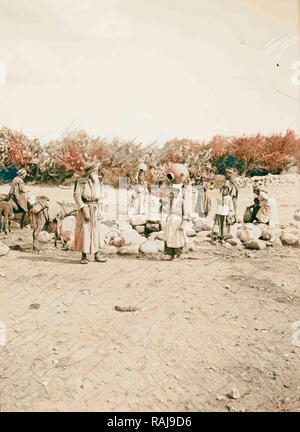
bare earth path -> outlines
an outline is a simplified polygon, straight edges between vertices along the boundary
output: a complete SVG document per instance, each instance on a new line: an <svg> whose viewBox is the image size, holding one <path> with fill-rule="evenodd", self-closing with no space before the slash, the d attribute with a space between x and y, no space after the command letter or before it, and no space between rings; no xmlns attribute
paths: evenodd
<svg viewBox="0 0 300 432"><path fill-rule="evenodd" d="M293 323L300 320L300 250L287 247L251 252L212 246L206 243L199 252L190 254L186 260L170 262L132 258L113 258L104 264L91 263L87 266L79 266L76 254L45 252L39 256L29 252L12 251L6 256L0 257L0 270L7 275L0 278L0 320L7 328L7 344L0 347L0 411L67 410L210 410L300 410L300 347L292 343ZM290 223L294 211L299 205L299 184L291 185L282 184L270 189L279 204L279 215L282 223ZM32 187L35 193L45 193L54 199L72 200L72 191ZM242 189L240 196L239 214L253 200L251 189ZM30 241L30 233L15 231L15 242ZM117 306L137 306L137 312L118 312L113 308ZM239 390L240 398L233 400L225 396L234 386ZM300 342L300 332L294 331L294 342ZM37 309L29 307L34 304L40 305Z"/></svg>
<svg viewBox="0 0 300 432"><path fill-rule="evenodd" d="M91 263L87 266L79 266L74 258L37 256L30 253L12 252L1 259L1 269L6 271L6 277L0 279L0 318L7 326L7 345L0 348L0 411L17 410L227 410L241 410L300 409L299 348L292 344L292 322L300 320L299 271L300 251L288 248L251 253L212 247L179 262L166 262L154 260L114 258L105 264ZM221 397L231 390L234 385L242 396L236 400ZM116 312L114 305L139 307L136 312ZM41 305L37 310L29 307L34 303Z"/></svg>

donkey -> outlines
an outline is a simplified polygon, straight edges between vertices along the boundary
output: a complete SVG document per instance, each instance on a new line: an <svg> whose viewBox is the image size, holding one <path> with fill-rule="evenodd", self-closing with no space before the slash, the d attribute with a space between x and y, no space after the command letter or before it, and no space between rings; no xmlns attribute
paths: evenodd
<svg viewBox="0 0 300 432"><path fill-rule="evenodd" d="M14 215L18 217L14 218L19 221L21 229L27 224L28 224L28 212L25 212L10 195L6 194L0 194L0 200L4 202L8 202L12 209ZM30 208L31 204L29 200L28 201L28 208Z"/></svg>
<svg viewBox="0 0 300 432"><path fill-rule="evenodd" d="M47 200L40 200L33 204L32 208L30 210L30 221L31 227L33 231L33 250L39 252L38 241L38 235L41 231L45 230L49 233L54 233L54 243L57 248L57 241L60 237L60 228L62 220L66 217L76 214L77 210L77 206L74 204L68 204Z"/></svg>
<svg viewBox="0 0 300 432"><path fill-rule="evenodd" d="M10 202L6 201L0 201L0 221L1 225L0 228L0 232L3 231L7 236L9 231L10 233L11 231L11 220L13 217L13 208Z"/></svg>

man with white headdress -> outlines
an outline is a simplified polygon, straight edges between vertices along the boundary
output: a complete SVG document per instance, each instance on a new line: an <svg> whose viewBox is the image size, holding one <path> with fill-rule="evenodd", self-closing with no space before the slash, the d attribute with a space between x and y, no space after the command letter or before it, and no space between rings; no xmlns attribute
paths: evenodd
<svg viewBox="0 0 300 432"><path fill-rule="evenodd" d="M248 208L252 213L251 221L266 224L270 226L276 226L279 222L277 205L275 199L266 191L262 190L259 184L255 183L253 186L253 192L255 196L254 204Z"/></svg>
<svg viewBox="0 0 300 432"><path fill-rule="evenodd" d="M27 176L27 171L23 168L18 171L16 176L13 181L9 193L9 197L14 213L21 213L22 215L20 222L21 230L24 226L25 216L28 211L31 207L26 190L24 180Z"/></svg>
<svg viewBox="0 0 300 432"><path fill-rule="evenodd" d="M74 188L74 199L78 207L75 231L74 250L82 253L81 264L89 264L88 254L94 254L94 258L96 262L107 262L106 258L100 255L101 240L100 237L100 209L101 187L98 174L99 166L99 162L96 161L85 163L83 176L76 181Z"/></svg>
<svg viewBox="0 0 300 432"><path fill-rule="evenodd" d="M24 180L25 179L27 175L27 171L25 169L21 169L17 172L17 176L14 179L11 186L9 193L9 197L13 200L14 204L14 209L17 211L24 212L24 213L28 211L28 197L27 197L25 185Z"/></svg>

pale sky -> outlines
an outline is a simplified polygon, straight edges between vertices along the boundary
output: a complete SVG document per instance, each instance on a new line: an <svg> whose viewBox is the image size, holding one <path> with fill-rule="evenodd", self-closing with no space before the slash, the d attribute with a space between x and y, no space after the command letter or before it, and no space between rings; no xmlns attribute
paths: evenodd
<svg viewBox="0 0 300 432"><path fill-rule="evenodd" d="M299 85L292 84L293 62L300 61L299 38L299 0L43 0L0 0L0 125L22 130L31 137L40 137L43 142L59 136L68 129L83 129L91 134L105 137L136 138L137 142L164 141L175 136L206 140L217 134L232 135L242 134L283 132L290 127L300 134Z"/></svg>

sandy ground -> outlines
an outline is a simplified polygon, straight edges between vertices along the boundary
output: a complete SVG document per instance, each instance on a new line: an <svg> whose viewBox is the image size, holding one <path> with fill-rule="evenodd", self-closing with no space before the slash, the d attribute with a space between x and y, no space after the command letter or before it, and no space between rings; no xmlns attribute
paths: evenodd
<svg viewBox="0 0 300 432"><path fill-rule="evenodd" d="M13 250L6 256L0 258L0 271L6 274L0 278L0 320L6 326L7 338L6 345L0 347L0 411L61 411L65 410L128 411L156 410L161 411L236 411L300 410L300 347L295 344L300 339L292 328L293 323L300 320L300 250L287 247L254 252L224 248L206 243L196 252L188 253L182 261L167 262L157 259L112 257L106 264L91 263L87 266L79 266L77 256L62 252L44 251L41 255ZM279 202L279 214L282 223L290 221L299 201L299 185L279 185L272 191ZM241 191L239 213L246 202L251 202L251 190L245 189ZM117 305L138 307L136 312L118 312L113 308ZM30 231L14 232L21 242L30 239ZM59 190L59 199L71 200L71 190ZM225 395L235 386L241 396L232 400ZM41 188L43 193L57 195L58 189Z"/></svg>

